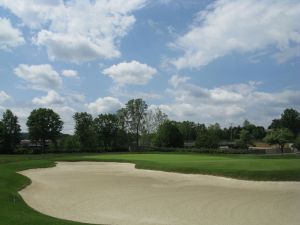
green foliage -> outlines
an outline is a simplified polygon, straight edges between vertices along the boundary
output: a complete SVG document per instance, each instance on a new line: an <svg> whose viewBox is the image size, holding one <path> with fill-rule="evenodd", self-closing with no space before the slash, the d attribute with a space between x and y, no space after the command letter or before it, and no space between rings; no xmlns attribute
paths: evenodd
<svg viewBox="0 0 300 225"><path fill-rule="evenodd" d="M141 99L132 99L127 102L127 103L125 108L121 110L123 115L124 123L129 133L131 133L135 135L136 148L138 148L139 144L139 137L140 133L144 130L144 119L146 115L146 111L148 107L146 103L146 102Z"/></svg>
<svg viewBox="0 0 300 225"><path fill-rule="evenodd" d="M290 130L286 128L281 128L283 129L277 129L272 131L267 134L264 140L268 143L271 144L278 144L282 152L283 152L284 146L285 144L290 142L293 138L293 134Z"/></svg>
<svg viewBox="0 0 300 225"><path fill-rule="evenodd" d="M247 131L248 138L250 138L247 144L253 144L251 143L253 139L263 139L265 137L266 133L264 127L260 126L256 126L248 121L249 120L245 120L243 124L243 127L241 131L239 131L242 132L242 130L245 130ZM246 139L245 137L244 140L241 140L241 138L240 139L241 141L245 143ZM245 131L244 132L244 134L242 134L243 135L245 135L246 134ZM241 135L241 133L240 134L240 138L241 136Z"/></svg>
<svg viewBox="0 0 300 225"><path fill-rule="evenodd" d="M281 118L279 119L274 119L269 127L270 129L274 129L285 128L289 129L293 134L295 137L300 131L300 116L299 112L293 109L285 109L285 110L281 116Z"/></svg>
<svg viewBox="0 0 300 225"><path fill-rule="evenodd" d="M271 125L267 128L272 129L278 129L282 128L281 121L280 119L273 119Z"/></svg>
<svg viewBox="0 0 300 225"><path fill-rule="evenodd" d="M196 139L197 135L197 124L191 121L184 121L182 122L177 122L177 126L182 135L183 135L184 141L194 141Z"/></svg>
<svg viewBox="0 0 300 225"><path fill-rule="evenodd" d="M16 147L20 142L21 134L21 130L20 126L18 122L18 117L13 114L10 110L6 110L3 114L2 120L0 123L0 152L7 153L12 153L15 151Z"/></svg>
<svg viewBox="0 0 300 225"><path fill-rule="evenodd" d="M299 151L300 149L300 135L299 133L294 142L294 143L293 147L298 149Z"/></svg>
<svg viewBox="0 0 300 225"><path fill-rule="evenodd" d="M161 147L183 147L184 144L183 137L176 125L175 122L169 121L165 121L164 123L160 125L154 139L154 146Z"/></svg>
<svg viewBox="0 0 300 225"><path fill-rule="evenodd" d="M41 144L43 153L45 150L46 140L51 140L57 147L57 139L60 137L62 128L63 128L63 123L59 115L52 110L53 109L40 108L32 111L26 123L28 128L29 134L30 139L34 142L37 142Z"/></svg>
<svg viewBox="0 0 300 225"><path fill-rule="evenodd" d="M220 123L214 123L216 124L212 124L208 126L207 130L210 134L214 134L216 136L220 139L222 135L222 130L219 124Z"/></svg>
<svg viewBox="0 0 300 225"><path fill-rule="evenodd" d="M216 133L208 130L209 131L207 131L203 133L199 133L196 139L196 140L195 144L197 148L210 148L210 149L214 148L218 148L220 140L220 139Z"/></svg>
<svg viewBox="0 0 300 225"><path fill-rule="evenodd" d="M221 140L222 131L219 124L217 123L212 125L211 125L206 129L202 129L202 131L198 132L195 144L197 148L210 148L210 149L214 148L218 148L219 144Z"/></svg>
<svg viewBox="0 0 300 225"><path fill-rule="evenodd" d="M248 148L250 144L251 146L253 143L254 136L252 135L251 131L247 130L249 129L243 128L240 133L240 137L238 141L237 142L237 146L240 148Z"/></svg>
<svg viewBox="0 0 300 225"><path fill-rule="evenodd" d="M85 112L79 113L77 111L73 117L75 121L75 134L78 138L79 144L80 142L80 147L81 151L94 151L97 146L97 140L96 135L93 118L92 115Z"/></svg>
<svg viewBox="0 0 300 225"><path fill-rule="evenodd" d="M99 116L94 119L94 125L95 129L98 139L98 143L106 149L117 146L118 145L117 141L119 126L118 118L116 115L112 114L100 114Z"/></svg>
<svg viewBox="0 0 300 225"><path fill-rule="evenodd" d="M78 152L80 149L80 143L77 136L75 135L68 135L64 137L60 140L60 149L64 152Z"/></svg>

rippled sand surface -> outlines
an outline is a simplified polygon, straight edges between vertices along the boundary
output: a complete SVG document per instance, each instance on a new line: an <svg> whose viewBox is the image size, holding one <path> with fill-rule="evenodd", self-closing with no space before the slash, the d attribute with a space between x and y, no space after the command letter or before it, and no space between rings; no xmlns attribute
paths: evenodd
<svg viewBox="0 0 300 225"><path fill-rule="evenodd" d="M125 163L89 162L58 162L56 167L43 169L35 169L19 172L32 180L32 184L19 192L27 204L38 211L51 216L76 221L100 224L125 225L300 225L300 182L264 182L244 181L204 175L192 175L135 169L133 164Z"/></svg>

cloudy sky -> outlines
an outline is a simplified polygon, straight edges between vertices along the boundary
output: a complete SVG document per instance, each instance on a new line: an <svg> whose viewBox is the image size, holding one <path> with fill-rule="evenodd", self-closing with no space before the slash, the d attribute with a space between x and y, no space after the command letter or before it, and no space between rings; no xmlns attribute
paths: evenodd
<svg viewBox="0 0 300 225"><path fill-rule="evenodd" d="M291 107L300 111L300 0L155 0L13 0L0 0L0 112L8 108L18 115L24 131L26 119L32 109L40 107L50 107L60 114L65 123L64 132L72 133L73 127L72 115L77 111L86 111L94 114L114 112L132 98L143 98L148 104L150 108L159 106L171 119L182 120L191 120L203 123L219 122L223 126L227 126L231 123L238 124L247 119L257 124L266 126L286 108Z"/></svg>

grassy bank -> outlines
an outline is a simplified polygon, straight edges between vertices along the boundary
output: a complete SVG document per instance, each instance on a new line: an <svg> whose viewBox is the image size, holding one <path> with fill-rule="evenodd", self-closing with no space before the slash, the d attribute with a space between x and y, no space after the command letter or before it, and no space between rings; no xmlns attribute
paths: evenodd
<svg viewBox="0 0 300 225"><path fill-rule="evenodd" d="M300 181L300 156L293 155L287 156L261 156L239 155L212 155L190 154L175 154L171 153L165 154L100 154L96 155L90 154L69 154L57 155L53 154L45 155L20 155L14 156L0 155L0 225L75 225L79 225L80 223L56 219L39 213L29 208L18 194L18 191L30 183L29 179L15 172L32 168L37 168L54 166L54 161L105 161L128 162L135 163L137 168L142 168L167 171L187 173L196 173L218 175L243 179L260 180L265 180Z"/></svg>

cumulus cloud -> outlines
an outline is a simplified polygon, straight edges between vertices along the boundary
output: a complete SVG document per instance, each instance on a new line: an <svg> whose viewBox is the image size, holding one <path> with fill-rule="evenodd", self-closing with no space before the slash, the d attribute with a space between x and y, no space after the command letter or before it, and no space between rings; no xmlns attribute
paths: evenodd
<svg viewBox="0 0 300 225"><path fill-rule="evenodd" d="M172 87L176 88L179 84L184 83L188 80L190 79L190 77L177 75L173 75L169 80L168 82Z"/></svg>
<svg viewBox="0 0 300 225"><path fill-rule="evenodd" d="M52 1L46 0L27 0L26 2L22 0L8 1L10 0L0 0L0 5L8 9L22 20L24 24L31 28L36 34L33 39L34 43L40 46L46 46L48 55L51 60L63 60L78 63L85 61L94 60L100 58L114 58L120 56L119 45L120 39L127 34L135 22L135 18L132 13L141 8L146 4L147 0L130 0L132 1L122 0L117 1L111 0L68 0L70 1L56 0Z"/></svg>
<svg viewBox="0 0 300 225"><path fill-rule="evenodd" d="M279 0L267 0L263 1L255 0L218 0L210 5L204 10L198 13L194 22L190 27L188 32L171 43L172 48L182 51L184 54L178 58L171 60L171 63L175 65L178 69L189 68L195 68L203 66L221 57L234 53L253 53L259 51L264 51L273 48L268 52L280 62L284 62L299 56L300 40L300 2L292 0L281 1Z"/></svg>
<svg viewBox="0 0 300 225"><path fill-rule="evenodd" d="M300 110L300 91L296 90L288 90L277 92L266 92L258 91L258 89L260 82L251 81L246 83L227 85L216 87L210 89L199 86L188 82L187 77L181 77L186 79L175 86L172 86L172 80L179 79L177 75L172 77L169 81L171 88L169 88L165 91L175 100L167 104L162 104L158 106L173 119L183 120L185 119L208 123L213 123L217 121L223 125L228 125L232 122L241 123L244 119L248 119L262 125L266 126L270 124L271 120L280 115L284 109L291 107Z"/></svg>
<svg viewBox="0 0 300 225"><path fill-rule="evenodd" d="M114 113L119 109L123 107L123 105L120 101L119 99L112 97L102 97L104 98L99 98L95 101L88 104L86 104L87 109L93 114L110 113Z"/></svg>
<svg viewBox="0 0 300 225"><path fill-rule="evenodd" d="M133 61L129 62L123 62L105 69L102 72L103 74L108 76L112 78L115 83L122 86L123 85L128 84L143 85L148 83L157 72L157 70L156 69L149 66L147 64L143 64L137 61Z"/></svg>
<svg viewBox="0 0 300 225"><path fill-rule="evenodd" d="M47 64L37 65L31 65L21 64L16 68L14 69L14 73L19 77L26 81L30 84L30 87L39 90L46 90L58 88L62 86L62 79L57 72L53 69L51 65Z"/></svg>
<svg viewBox="0 0 300 225"><path fill-rule="evenodd" d="M0 104L4 103L5 102L10 99L12 98L4 91L0 91Z"/></svg>
<svg viewBox="0 0 300 225"><path fill-rule="evenodd" d="M59 95L56 91L52 90L48 91L48 92L46 96L39 97L41 98L35 97L32 101L32 103L39 105L43 105L47 106L52 105L56 105L63 104L64 102L64 98Z"/></svg>
<svg viewBox="0 0 300 225"><path fill-rule="evenodd" d="M63 70L62 73L63 76L71 78L79 78L78 73L77 71L73 70Z"/></svg>
<svg viewBox="0 0 300 225"><path fill-rule="evenodd" d="M0 16L0 31L1 29L0 36L0 50L2 49L7 50L16 47L25 43L25 41L20 30L12 26L10 20L6 18L1 18Z"/></svg>

